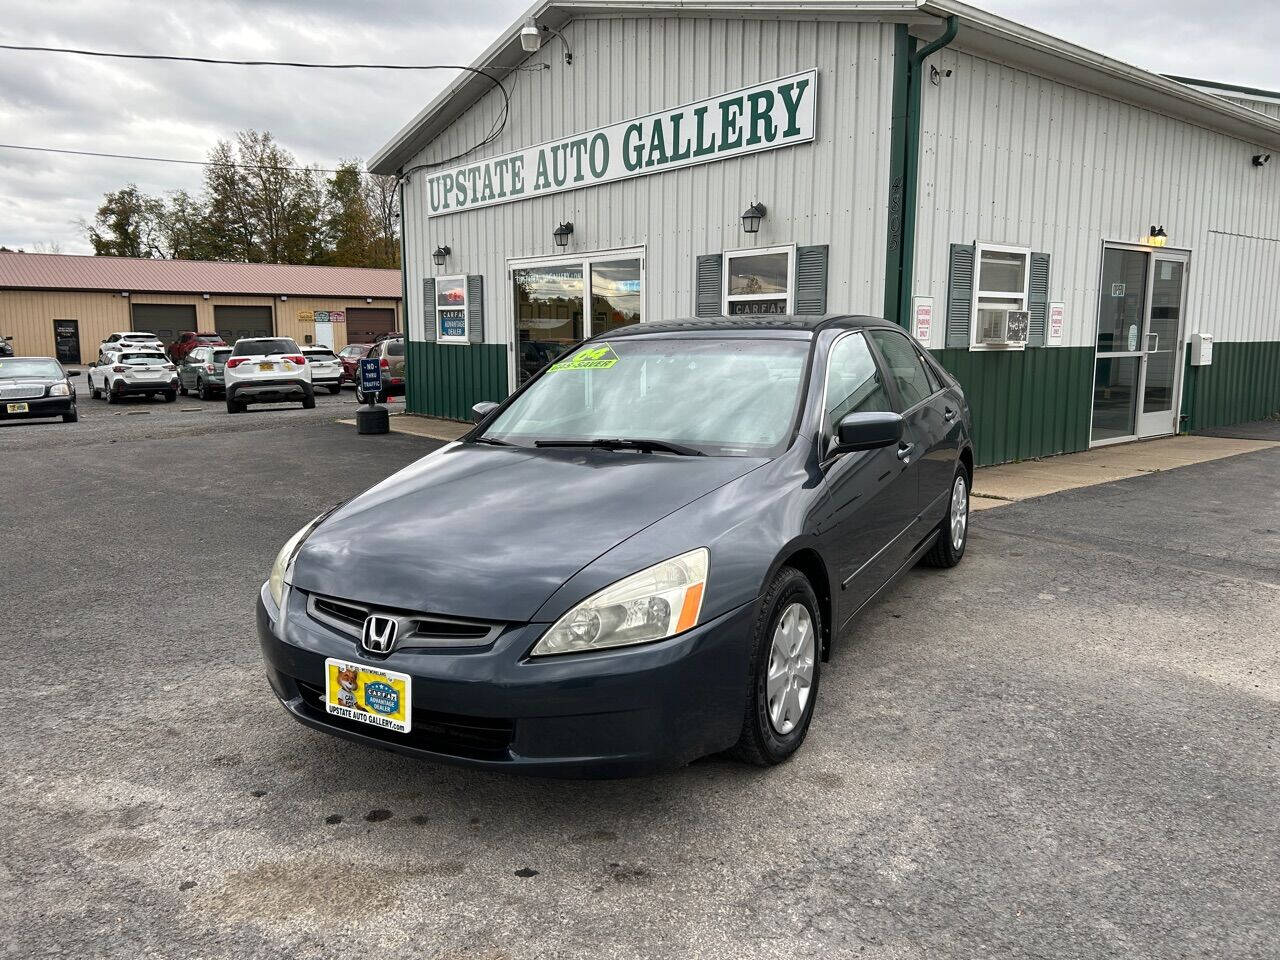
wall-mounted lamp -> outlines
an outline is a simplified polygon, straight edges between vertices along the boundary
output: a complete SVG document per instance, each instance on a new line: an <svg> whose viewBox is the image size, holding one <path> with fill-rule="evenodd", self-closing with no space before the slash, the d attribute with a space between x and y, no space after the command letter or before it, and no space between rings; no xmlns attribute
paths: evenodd
<svg viewBox="0 0 1280 960"><path fill-rule="evenodd" d="M758 233L762 219L766 216L767 210L764 204L753 202L741 215L743 230L749 234L754 234Z"/></svg>
<svg viewBox="0 0 1280 960"><path fill-rule="evenodd" d="M287 295L280 295L279 298L280 301L283 302L287 301L289 299Z"/></svg>
<svg viewBox="0 0 1280 960"><path fill-rule="evenodd" d="M550 33L559 38L565 49L564 58L565 65L572 65L573 59L573 54L567 42L561 33L531 19L522 26L519 36L522 48L526 53L533 53L539 50L543 41L542 33Z"/></svg>
<svg viewBox="0 0 1280 960"><path fill-rule="evenodd" d="M447 257L451 254L451 250L449 246L443 245L437 247L432 254L433 263L437 266L444 266Z"/></svg>
<svg viewBox="0 0 1280 960"><path fill-rule="evenodd" d="M119 296L126 298L130 296L130 292L128 291L121 291Z"/></svg>
<svg viewBox="0 0 1280 960"><path fill-rule="evenodd" d="M1257 167L1265 166L1271 159L1271 154L1260 154L1252 156L1252 164Z"/></svg>
<svg viewBox="0 0 1280 960"><path fill-rule="evenodd" d="M554 241L556 246L561 247L566 247L573 232L573 226L572 222L562 222L553 232Z"/></svg>
<svg viewBox="0 0 1280 960"><path fill-rule="evenodd" d="M366 304L371 304L374 300L370 297L366 297L365 300Z"/></svg>
<svg viewBox="0 0 1280 960"><path fill-rule="evenodd" d="M1151 225L1150 230L1145 242L1150 246L1159 247L1164 247L1167 243L1167 234L1163 225L1159 226Z"/></svg>
<svg viewBox="0 0 1280 960"><path fill-rule="evenodd" d="M942 80L951 77L953 72L950 68L940 72L936 66L931 65L930 70L930 82L935 86L941 86Z"/></svg>
<svg viewBox="0 0 1280 960"><path fill-rule="evenodd" d="M206 293L205 293L203 294L202 295L202 299L206 300L210 299L210 294Z"/></svg>

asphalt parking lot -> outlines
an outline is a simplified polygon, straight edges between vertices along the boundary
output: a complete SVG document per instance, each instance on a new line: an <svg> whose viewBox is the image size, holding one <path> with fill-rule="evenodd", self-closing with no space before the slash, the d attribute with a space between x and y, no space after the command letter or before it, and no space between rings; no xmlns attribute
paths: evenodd
<svg viewBox="0 0 1280 960"><path fill-rule="evenodd" d="M915 571L861 621L826 670L808 744L793 762L766 772L714 758L657 778L596 783L531 780L425 764L322 736L287 719L262 677L251 604L280 543L317 512L432 450L438 443L406 436L361 437L333 420L353 412L349 392L309 411L226 414L222 405L191 402L114 407L83 400L81 424L0 426L0 617L8 654L0 686L8 720L0 799L8 822L0 837L0 954L18 957L770 958L793 957L1273 957L1280 930L1280 449L1011 504L975 515L969 555L956 571Z"/></svg>

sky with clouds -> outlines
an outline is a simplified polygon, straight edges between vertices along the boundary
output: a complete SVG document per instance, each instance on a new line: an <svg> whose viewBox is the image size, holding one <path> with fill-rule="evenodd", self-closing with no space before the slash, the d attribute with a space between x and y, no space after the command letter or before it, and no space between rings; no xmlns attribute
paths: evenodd
<svg viewBox="0 0 1280 960"><path fill-rule="evenodd" d="M269 130L303 162L331 166L338 160L369 157L449 80L451 72L319 71L102 60L64 55L0 51L0 143L202 159L215 140L246 128ZM284 59L335 62L468 63L528 6L526 0L360 0L272 0L216 2L157 0L66 0L57 4L0 0L0 42L245 59ZM1280 87L1280 67L1273 52L1280 35L1280 5L1273 0L1163 0L1158 4L1088 0L975 0L988 10L1149 69L1276 89ZM132 181L149 193L200 188L200 167L27 153L0 149L0 245L27 248L56 243L66 253L91 252L76 219L91 217L103 193Z"/></svg>

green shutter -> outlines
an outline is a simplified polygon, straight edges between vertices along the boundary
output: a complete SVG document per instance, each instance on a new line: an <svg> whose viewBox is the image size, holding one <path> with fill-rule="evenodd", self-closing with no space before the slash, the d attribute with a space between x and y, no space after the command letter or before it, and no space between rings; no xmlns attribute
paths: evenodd
<svg viewBox="0 0 1280 960"><path fill-rule="evenodd" d="M697 317L717 317L722 315L722 256L718 254L697 256L696 267L694 312Z"/></svg>
<svg viewBox="0 0 1280 960"><path fill-rule="evenodd" d="M1049 297L1050 255L1046 253L1032 253L1030 257L1030 278L1028 304L1029 320L1028 346L1044 346L1046 342L1047 314Z"/></svg>
<svg viewBox="0 0 1280 960"><path fill-rule="evenodd" d="M975 247L971 244L952 244L950 248L950 262L946 316L946 346L954 348L968 348L971 343L971 321L974 291L975 269Z"/></svg>
<svg viewBox="0 0 1280 960"><path fill-rule="evenodd" d="M470 343L484 343L483 290L483 277L479 275L468 275L466 279L468 311L467 321L468 337Z"/></svg>
<svg viewBox="0 0 1280 960"><path fill-rule="evenodd" d="M821 315L827 312L828 245L823 245L797 247L796 258L796 276L795 313L803 315Z"/></svg>
<svg viewBox="0 0 1280 960"><path fill-rule="evenodd" d="M435 278L424 278L423 285L423 305L424 341L433 342L437 340L436 296L436 283Z"/></svg>

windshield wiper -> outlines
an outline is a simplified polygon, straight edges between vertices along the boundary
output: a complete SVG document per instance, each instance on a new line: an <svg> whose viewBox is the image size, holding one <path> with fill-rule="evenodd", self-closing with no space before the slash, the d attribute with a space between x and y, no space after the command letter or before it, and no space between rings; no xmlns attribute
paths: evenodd
<svg viewBox="0 0 1280 960"><path fill-rule="evenodd" d="M501 446L512 446L513 444L497 438L486 436L480 436L473 439L473 442Z"/></svg>
<svg viewBox="0 0 1280 960"><path fill-rule="evenodd" d="M535 447L570 447L595 448L613 450L637 450L643 452L652 452L656 451L670 453L682 456L705 456L703 452L692 447L677 443L656 439L626 438L598 438L592 439L536 440Z"/></svg>

